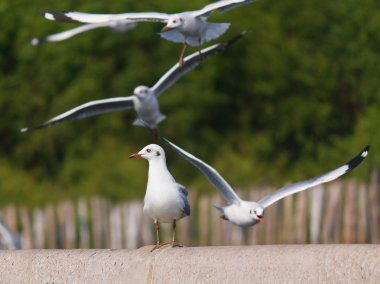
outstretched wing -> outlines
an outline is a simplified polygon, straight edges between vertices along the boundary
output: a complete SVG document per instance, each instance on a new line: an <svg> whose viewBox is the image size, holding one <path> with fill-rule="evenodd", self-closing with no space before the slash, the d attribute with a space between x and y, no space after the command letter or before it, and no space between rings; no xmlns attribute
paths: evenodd
<svg viewBox="0 0 380 284"><path fill-rule="evenodd" d="M49 120L41 124L21 129L22 132L24 132L52 125L63 121L70 120L78 120L104 113L111 112L119 110L124 110L129 109L134 107L133 98L131 97L122 97L118 98L114 98L92 101L81 105L72 109Z"/></svg>
<svg viewBox="0 0 380 284"><path fill-rule="evenodd" d="M213 45L207 48L201 50L200 52L196 52L188 56L184 59L184 63L181 67L178 63L176 64L160 78L158 82L151 88L157 97L158 96L167 89L171 86L179 79L184 75L192 70L200 64L201 64L203 60L224 50L232 44L243 36L246 32L243 32L238 35L224 42Z"/></svg>
<svg viewBox="0 0 380 284"><path fill-rule="evenodd" d="M265 208L277 201L289 195L302 191L320 184L328 182L333 180L345 174L360 164L365 158L368 154L370 146L366 146L357 156L350 161L344 165L336 169L324 174L314 178L285 186L271 194L266 196L257 202Z"/></svg>
<svg viewBox="0 0 380 284"><path fill-rule="evenodd" d="M81 33L94 29L104 27L109 27L108 23L96 23L92 24L85 24L81 26L61 32L43 37L37 38L33 38L31 42L33 46L34 45L38 45L42 43L49 42L56 42L63 41Z"/></svg>
<svg viewBox="0 0 380 284"><path fill-rule="evenodd" d="M253 2L257 0L221 0L207 5L201 9L196 11L194 11L195 16L202 17L208 17L211 13L213 11L217 9L219 13L223 13L232 9L236 7L239 7Z"/></svg>
<svg viewBox="0 0 380 284"><path fill-rule="evenodd" d="M128 20L132 20L138 22L148 21L149 22L161 22L165 23L169 17L169 15L165 13L151 12L126 13L118 14L96 14L77 12L61 12L45 11L41 13L46 19L67 22L93 23L101 23L113 21Z"/></svg>
<svg viewBox="0 0 380 284"><path fill-rule="evenodd" d="M219 192L226 200L229 203L240 203L240 199L231 187L216 170L209 165L179 147L165 138L161 136L159 136L164 142L180 155L191 163L203 173L210 182Z"/></svg>
<svg viewBox="0 0 380 284"><path fill-rule="evenodd" d="M66 40L81 33L89 31L95 29L105 27L109 27L118 31L126 31L131 29L135 27L136 23L124 20L119 21L114 21L99 23L84 24L78 27L54 34L43 37L37 38L33 38L31 42L32 45L38 45L47 42L57 42Z"/></svg>

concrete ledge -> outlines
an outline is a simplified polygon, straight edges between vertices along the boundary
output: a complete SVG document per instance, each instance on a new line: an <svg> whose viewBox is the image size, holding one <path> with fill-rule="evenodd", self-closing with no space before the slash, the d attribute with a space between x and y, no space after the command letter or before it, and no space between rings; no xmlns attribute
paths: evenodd
<svg viewBox="0 0 380 284"><path fill-rule="evenodd" d="M163 248L150 254L151 246L141 248L137 250L36 250L0 251L0 283L7 283L309 283L380 283L380 245L275 245L271 246L213 247Z"/></svg>

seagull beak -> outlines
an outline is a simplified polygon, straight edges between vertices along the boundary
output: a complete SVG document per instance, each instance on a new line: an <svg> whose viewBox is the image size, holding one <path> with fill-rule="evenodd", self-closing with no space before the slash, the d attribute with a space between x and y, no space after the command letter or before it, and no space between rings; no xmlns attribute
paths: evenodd
<svg viewBox="0 0 380 284"><path fill-rule="evenodd" d="M141 154L137 153L135 153L131 155L130 154L129 159L133 158L137 158L141 157Z"/></svg>
<svg viewBox="0 0 380 284"><path fill-rule="evenodd" d="M161 31L164 32L171 30L173 28L167 27L169 26L164 26Z"/></svg>
<svg viewBox="0 0 380 284"><path fill-rule="evenodd" d="M257 215L257 217L260 223L264 222L263 221L263 215Z"/></svg>

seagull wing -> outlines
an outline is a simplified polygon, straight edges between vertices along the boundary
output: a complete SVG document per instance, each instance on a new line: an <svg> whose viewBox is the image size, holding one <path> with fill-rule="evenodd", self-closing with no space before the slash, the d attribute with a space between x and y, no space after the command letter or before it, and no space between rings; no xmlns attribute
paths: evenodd
<svg viewBox="0 0 380 284"><path fill-rule="evenodd" d="M99 23L85 24L78 27L54 34L39 38L33 38L31 42L32 42L32 45L36 45L47 42L57 42L65 40L70 38L81 33L94 29L103 27L107 27L110 25L106 22L104 23Z"/></svg>
<svg viewBox="0 0 380 284"><path fill-rule="evenodd" d="M240 199L231 187L216 170L209 165L179 147L171 142L167 139L161 136L160 137L163 141L175 151L184 158L191 163L203 173L210 182L219 192L226 200L229 203L240 203Z"/></svg>
<svg viewBox="0 0 380 284"><path fill-rule="evenodd" d="M133 98L130 96L128 97L112 98L100 100L92 101L81 105L72 109L49 120L41 124L26 128L21 129L22 132L24 132L52 125L63 121L70 120L78 120L104 113L111 112L119 110L124 110L134 108Z"/></svg>
<svg viewBox="0 0 380 284"><path fill-rule="evenodd" d="M224 42L213 45L207 48L203 49L199 52L196 52L188 56L184 59L184 63L181 67L178 63L176 64L160 78L158 82L151 88L157 97L158 96L167 89L171 86L179 79L184 75L192 70L200 64L201 64L203 60L224 50L232 44L243 36L246 32L243 32L238 35Z"/></svg>
<svg viewBox="0 0 380 284"><path fill-rule="evenodd" d="M170 15L165 13L151 12L125 13L119 14L96 14L77 12L59 12L45 11L41 13L46 19L67 22L93 23L102 23L111 21L128 20L132 20L138 22L148 21L149 22L161 22L165 23Z"/></svg>
<svg viewBox="0 0 380 284"><path fill-rule="evenodd" d="M213 11L217 9L219 13L223 13L232 9L236 7L242 6L257 1L255 0L221 0L207 5L201 9L196 11L194 11L194 15L200 17L208 17L211 13Z"/></svg>
<svg viewBox="0 0 380 284"><path fill-rule="evenodd" d="M360 164L365 158L368 154L369 150L369 146L366 146L359 154L350 161L342 166L329 172L314 178L304 181L298 182L293 184L287 185L283 187L271 194L266 196L257 202L265 208L277 201L289 195L302 191L320 184L328 182L334 180L339 177L345 174Z"/></svg>
<svg viewBox="0 0 380 284"><path fill-rule="evenodd" d="M180 193L181 198L183 202L183 210L185 214L185 216L190 216L191 210L190 211L190 206L187 198L188 194L188 192L185 186L181 185L182 184L177 183L177 187Z"/></svg>

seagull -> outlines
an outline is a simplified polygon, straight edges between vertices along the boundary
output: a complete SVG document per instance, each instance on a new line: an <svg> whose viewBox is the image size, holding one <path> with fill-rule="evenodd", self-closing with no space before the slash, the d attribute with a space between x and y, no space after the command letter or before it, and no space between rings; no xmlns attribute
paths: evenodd
<svg viewBox="0 0 380 284"><path fill-rule="evenodd" d="M152 251L166 244L159 243L159 223L172 223L173 232L171 246L183 246L175 240L176 221L181 219L190 215L190 207L187 198L188 193L185 187L177 183L167 168L165 154L164 150L158 145L154 144L150 144L137 153L131 155L129 158L143 158L149 161L148 181L144 203L143 212L154 220L156 231L156 244Z"/></svg>
<svg viewBox="0 0 380 284"><path fill-rule="evenodd" d="M32 130L49 126L67 120L78 120L101 114L119 110L134 109L137 114L137 118L132 124L138 126L147 127L151 130L154 137L156 136L156 129L159 123L167 117L160 112L158 100L159 95L171 86L184 75L199 65L203 59L221 52L244 35L244 31L229 40L209 47L202 50L202 57L197 53L187 56L182 67L177 63L159 79L153 87L143 86L139 86L135 88L132 95L124 97L117 97L92 101L83 104L65 112L41 124L20 129L22 133Z"/></svg>
<svg viewBox="0 0 380 284"><path fill-rule="evenodd" d="M219 192L227 202L227 206L223 207L214 206L222 213L221 218L241 227L246 227L255 225L263 221L264 212L267 207L279 200L287 196L333 180L345 174L360 164L368 154L369 150L369 146L367 146L355 157L353 159L342 166L319 176L303 181L287 185L268 195L256 202L252 201L246 201L239 198L239 197L233 189L215 169L198 158L182 149L167 139L160 136L161 139L176 152L192 164L206 176L209 181Z"/></svg>
<svg viewBox="0 0 380 284"><path fill-rule="evenodd" d="M122 20L118 21L111 21L107 22L99 23L84 24L78 27L54 34L39 38L33 38L30 43L35 46L47 42L57 42L66 40L81 33L91 30L104 27L110 27L113 31L118 32L126 32L134 28L138 23L127 20Z"/></svg>
<svg viewBox="0 0 380 284"><path fill-rule="evenodd" d="M169 14L157 12L143 12L115 14L96 14L77 12L55 12L47 11L40 13L47 19L68 22L95 23L102 23L117 20L129 20L137 22L158 22L166 24L161 31L160 36L166 40L178 43L182 43L183 45L179 60L180 65L182 65L184 55L187 45L196 46L201 46L206 42L213 40L217 38L226 32L230 25L229 23L210 23L206 21L215 9L220 13L223 13L237 7L249 4L256 0L221 0L216 2L208 4L199 10L182 12L174 14Z"/></svg>

